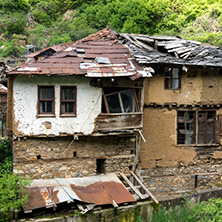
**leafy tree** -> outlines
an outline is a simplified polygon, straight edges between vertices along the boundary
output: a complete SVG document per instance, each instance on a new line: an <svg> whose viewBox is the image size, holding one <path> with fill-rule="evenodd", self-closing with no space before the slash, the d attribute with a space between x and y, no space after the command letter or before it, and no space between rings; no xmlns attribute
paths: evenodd
<svg viewBox="0 0 222 222"><path fill-rule="evenodd" d="M0 221L5 221L7 220L7 216L9 211L14 212L16 212L20 211L21 207L24 206L28 199L29 195L24 187L30 183L31 182L27 179L23 180L19 174L13 174L12 172L13 166L12 151L8 140L0 140Z"/></svg>
<svg viewBox="0 0 222 222"><path fill-rule="evenodd" d="M25 188L24 187L30 183L27 179L23 180L18 174L0 174L0 213L3 214L4 219L7 219L7 215L9 211L14 212L18 212L20 211L22 206L24 206L28 199L29 194L27 193Z"/></svg>

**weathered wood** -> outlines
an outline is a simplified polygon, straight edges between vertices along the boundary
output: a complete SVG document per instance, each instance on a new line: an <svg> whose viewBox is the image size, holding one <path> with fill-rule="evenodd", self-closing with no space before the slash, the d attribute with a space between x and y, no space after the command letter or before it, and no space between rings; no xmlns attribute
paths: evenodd
<svg viewBox="0 0 222 222"><path fill-rule="evenodd" d="M127 129L142 128L142 113L138 112L139 113L130 113L114 114L116 113L110 114L100 114L97 118L95 124L96 122L96 129L97 131L112 130L122 130Z"/></svg>
<svg viewBox="0 0 222 222"><path fill-rule="evenodd" d="M153 199L156 204L159 204L159 202L154 196L145 186L139 178L131 171L131 173L137 181L145 191L145 193L146 191L148 195Z"/></svg>
<svg viewBox="0 0 222 222"><path fill-rule="evenodd" d="M134 191L141 199L145 199L145 197L138 191L140 190L137 190L134 186L128 179L125 174L121 173L120 174L127 183Z"/></svg>

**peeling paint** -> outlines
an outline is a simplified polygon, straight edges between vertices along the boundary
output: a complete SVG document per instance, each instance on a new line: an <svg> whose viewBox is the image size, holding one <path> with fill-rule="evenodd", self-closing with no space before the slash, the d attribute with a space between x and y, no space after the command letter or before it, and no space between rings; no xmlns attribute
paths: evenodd
<svg viewBox="0 0 222 222"><path fill-rule="evenodd" d="M68 79L65 77L45 77L47 76L29 78L28 76L17 76L14 81L13 87L15 92L17 92L14 96L14 104L13 113L14 125L13 130L15 136L22 135L30 136L33 135L52 135L58 136L62 132L71 135L75 133L81 133L85 135L91 134L94 128L94 121L101 111L101 106L102 92L101 88L94 87L90 86L90 80L83 77L72 76ZM37 84L36 84L38 78L38 85L55 85L55 117L41 117L37 116ZM60 117L60 85L73 85L77 86L77 113L76 117ZM32 107L36 107L35 111Z"/></svg>

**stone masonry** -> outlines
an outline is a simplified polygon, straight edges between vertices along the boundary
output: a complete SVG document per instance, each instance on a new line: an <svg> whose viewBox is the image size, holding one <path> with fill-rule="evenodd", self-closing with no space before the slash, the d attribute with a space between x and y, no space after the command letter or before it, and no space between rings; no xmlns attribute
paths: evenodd
<svg viewBox="0 0 222 222"><path fill-rule="evenodd" d="M149 189L152 192L159 195L160 194L175 193L181 193L194 191L197 189L208 189L216 187L222 187L222 161L216 160L211 160L211 161L203 163L200 162L186 166L176 167L160 167L153 169L142 169L140 172L142 177L145 184ZM195 185L195 179L196 181L196 188Z"/></svg>
<svg viewBox="0 0 222 222"><path fill-rule="evenodd" d="M57 177L77 177L93 175L97 174L97 160L100 159L104 160L104 165L105 173L114 172L121 172L128 173L132 166L135 155L135 140L134 136L103 136L97 137L83 136L79 136L74 142L72 137L56 138L25 138L13 141L14 165L14 170L19 171L24 176L29 176L33 179L40 179L38 178L47 179Z"/></svg>

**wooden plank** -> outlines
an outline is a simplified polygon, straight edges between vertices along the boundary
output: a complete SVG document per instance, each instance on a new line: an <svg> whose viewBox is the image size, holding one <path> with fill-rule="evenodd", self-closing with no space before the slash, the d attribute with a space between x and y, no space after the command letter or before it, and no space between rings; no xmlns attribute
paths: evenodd
<svg viewBox="0 0 222 222"><path fill-rule="evenodd" d="M141 128L142 126L142 114L140 113L126 113L122 114L117 114L111 115L113 114L108 114L104 115L102 114L98 116L95 122L96 124L96 128L97 130L120 129L124 129Z"/></svg>
<svg viewBox="0 0 222 222"><path fill-rule="evenodd" d="M159 202L153 195L145 186L139 178L131 171L131 173L137 181L141 186L147 193L154 201L156 204L159 204Z"/></svg>
<svg viewBox="0 0 222 222"><path fill-rule="evenodd" d="M128 184L134 191L141 199L145 199L145 198L134 186L128 179L125 175L126 174L121 173L120 174Z"/></svg>

